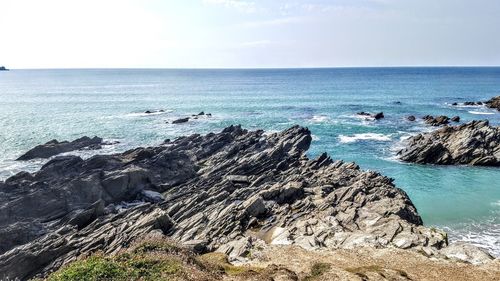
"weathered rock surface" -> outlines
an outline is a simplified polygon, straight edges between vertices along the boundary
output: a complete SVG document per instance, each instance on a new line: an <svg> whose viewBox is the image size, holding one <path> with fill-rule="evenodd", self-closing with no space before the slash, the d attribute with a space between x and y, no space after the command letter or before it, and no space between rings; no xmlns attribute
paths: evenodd
<svg viewBox="0 0 500 281"><path fill-rule="evenodd" d="M24 154L16 160L29 160L37 158L48 158L55 155L62 153L78 150L85 149L100 149L104 143L102 138L95 136L92 138L85 136L69 142L65 141L60 142L54 139L44 144L35 147Z"/></svg>
<svg viewBox="0 0 500 281"><path fill-rule="evenodd" d="M184 118L177 119L173 121L172 120L172 124L179 124L188 122L190 118L188 117Z"/></svg>
<svg viewBox="0 0 500 281"><path fill-rule="evenodd" d="M416 117L412 115L406 117L407 120L412 122L416 120Z"/></svg>
<svg viewBox="0 0 500 281"><path fill-rule="evenodd" d="M370 118L372 118L376 120L378 120L384 118L384 116L383 112L379 112L374 114L371 114L367 112L362 111L355 114L358 114L356 115L366 116Z"/></svg>
<svg viewBox="0 0 500 281"><path fill-rule="evenodd" d="M436 126L446 125L450 123L449 122L450 118L446 116L442 115L443 116L434 117L430 115L427 115L423 117L424 122L429 125Z"/></svg>
<svg viewBox="0 0 500 281"><path fill-rule="evenodd" d="M169 236L185 244L204 251L222 250L234 259L242 258L255 244L290 244L309 249L326 248L351 248L362 246L410 248L434 253L448 244L446 234L442 231L426 228L412 203L404 191L395 187L391 179L371 171L361 171L356 164L333 160L325 154L311 160L304 155L311 142L311 134L308 129L296 126L282 132L268 135L261 131L247 131L238 126L231 126L216 134L194 135L179 138L156 147L138 148L114 155L97 155L85 160L75 156L56 157L35 173L20 173L0 183L0 239L7 242L0 245L0 279L17 277L23 279L37 275L42 276L79 256L99 250L112 254L129 243L133 237L154 232Z"/></svg>
<svg viewBox="0 0 500 281"><path fill-rule="evenodd" d="M462 164L488 166L500 166L500 127L490 126L488 121L474 121L458 126L448 126L429 133L420 134L410 138L405 149L399 151L398 154L403 161L425 164L439 164L443 165Z"/></svg>
<svg viewBox="0 0 500 281"><path fill-rule="evenodd" d="M494 97L484 103L487 107L496 109L500 111L500 96L495 96L497 97Z"/></svg>

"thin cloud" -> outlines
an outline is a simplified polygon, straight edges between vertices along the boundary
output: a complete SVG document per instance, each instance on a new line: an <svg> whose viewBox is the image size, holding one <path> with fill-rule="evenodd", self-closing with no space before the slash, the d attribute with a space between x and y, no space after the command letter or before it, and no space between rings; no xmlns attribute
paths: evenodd
<svg viewBox="0 0 500 281"><path fill-rule="evenodd" d="M241 46L244 47L252 47L250 48L257 47L264 47L270 45L272 42L269 40L259 40L257 41L253 41L245 42L241 43Z"/></svg>
<svg viewBox="0 0 500 281"><path fill-rule="evenodd" d="M252 28L259 27L273 26L284 25L293 23L297 23L302 21L305 19L302 17L286 17L282 18L278 18L267 20L255 21L243 23L239 26Z"/></svg>
<svg viewBox="0 0 500 281"><path fill-rule="evenodd" d="M255 2L244 1L238 0L203 0L203 3L207 5L216 5L223 6L229 8L233 8L243 12L249 13L253 13L257 10Z"/></svg>

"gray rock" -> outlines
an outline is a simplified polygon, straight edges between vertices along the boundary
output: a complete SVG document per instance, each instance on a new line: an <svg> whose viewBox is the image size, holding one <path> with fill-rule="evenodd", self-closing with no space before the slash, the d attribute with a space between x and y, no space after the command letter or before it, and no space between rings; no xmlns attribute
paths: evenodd
<svg viewBox="0 0 500 281"><path fill-rule="evenodd" d="M59 142L56 140L52 140L42 145L39 145L35 147L19 157L17 160L29 160L37 158L48 158L55 155L62 153L78 150L85 149L100 149L103 142L102 138L96 137L90 138L85 136L78 139L74 140L70 142L67 141Z"/></svg>
<svg viewBox="0 0 500 281"><path fill-rule="evenodd" d="M425 164L439 164L443 165L462 164L486 166L500 166L500 128L489 125L488 121L472 121L472 122L458 126L442 128L433 132L420 134L408 139L406 147L398 152L400 159L404 161Z"/></svg>
<svg viewBox="0 0 500 281"><path fill-rule="evenodd" d="M441 116L435 117L428 115L427 115L423 117L424 122L427 124L434 126L438 126L445 125L449 124L449 117L443 115Z"/></svg>
<svg viewBox="0 0 500 281"><path fill-rule="evenodd" d="M447 247L440 250L439 253L445 256L450 259L453 259L470 263L475 264L483 264L488 262L494 259L491 255L484 250L472 245L465 243L461 242L457 242L451 244Z"/></svg>
<svg viewBox="0 0 500 281"><path fill-rule="evenodd" d="M500 96L495 96L497 97L494 97L484 103L487 107L497 109L499 112L500 110Z"/></svg>
<svg viewBox="0 0 500 281"><path fill-rule="evenodd" d="M412 115L411 115L406 118L408 121L412 121L412 122L416 120L416 117Z"/></svg>
<svg viewBox="0 0 500 281"><path fill-rule="evenodd" d="M231 126L218 133L182 137L156 147L138 148L114 155L98 155L84 160L75 156L55 157L35 173L20 173L0 183L0 239L10 242L0 245L0 279L41 277L80 256L100 250L110 254L115 253L142 235L158 232L182 243L197 245L199 240L205 251L221 251L227 253L235 260L245 259L253 246L261 244L292 244L311 249L328 248L349 248L359 246L417 248L433 252L448 246L446 233L424 227L416 209L404 191L395 187L393 180L371 171L362 171L357 164L333 160L325 153L314 159L307 158L306 152L312 142L311 133L307 128L295 126L279 133L265 134L263 130L247 131L238 126Z"/></svg>
<svg viewBox="0 0 500 281"><path fill-rule="evenodd" d="M173 121L172 120L172 124L179 124L188 122L190 118L188 117L186 117L184 118L177 119Z"/></svg>

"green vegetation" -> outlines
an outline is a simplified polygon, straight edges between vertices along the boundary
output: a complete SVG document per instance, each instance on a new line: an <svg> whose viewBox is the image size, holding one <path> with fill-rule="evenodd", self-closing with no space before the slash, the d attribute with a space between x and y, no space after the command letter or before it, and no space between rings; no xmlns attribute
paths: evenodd
<svg viewBox="0 0 500 281"><path fill-rule="evenodd" d="M122 254L112 258L97 254L86 259L75 262L52 275L47 279L51 281L88 280L170 280L177 277L181 278L183 274L183 269L182 262L174 258L162 259L158 259L146 256Z"/></svg>
<svg viewBox="0 0 500 281"><path fill-rule="evenodd" d="M200 264L192 257L190 252L180 248L170 241L164 240L148 240L132 247L128 250L114 256L106 256L101 253L97 253L89 257L74 262L62 268L48 277L47 281L74 281L123 280L167 280L171 281L178 280L216 280L218 276L215 275Z"/></svg>

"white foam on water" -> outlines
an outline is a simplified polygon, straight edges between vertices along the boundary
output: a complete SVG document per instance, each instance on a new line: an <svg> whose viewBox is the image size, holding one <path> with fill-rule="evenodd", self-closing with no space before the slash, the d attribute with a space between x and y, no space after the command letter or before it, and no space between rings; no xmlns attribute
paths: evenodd
<svg viewBox="0 0 500 281"><path fill-rule="evenodd" d="M329 120L329 117L328 117L324 115L314 115L310 120L315 123L321 123L325 122Z"/></svg>
<svg viewBox="0 0 500 281"><path fill-rule="evenodd" d="M494 112L490 112L476 111L468 111L469 113L479 115L491 115L495 114Z"/></svg>
<svg viewBox="0 0 500 281"><path fill-rule="evenodd" d="M373 116L369 115L356 114L354 115L347 115L346 117L357 119L359 119L367 121L374 121L376 120Z"/></svg>
<svg viewBox="0 0 500 281"><path fill-rule="evenodd" d="M359 141L365 140L382 141L391 141L391 139L389 135L380 134L376 133L362 133L360 134L354 134L353 136L339 135L339 139L341 143L353 143Z"/></svg>
<svg viewBox="0 0 500 281"><path fill-rule="evenodd" d="M496 257L500 257L500 224L490 221L492 222L480 223L475 223L468 226L463 229L459 229L446 227L442 228L449 233L450 239L453 242L457 242L459 241L468 243L479 247L487 250L491 254Z"/></svg>

